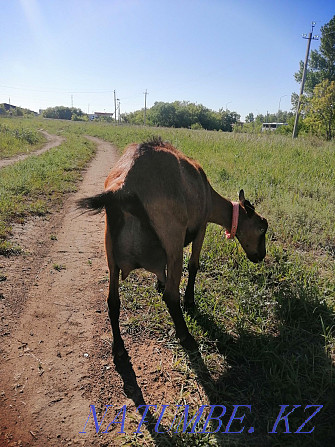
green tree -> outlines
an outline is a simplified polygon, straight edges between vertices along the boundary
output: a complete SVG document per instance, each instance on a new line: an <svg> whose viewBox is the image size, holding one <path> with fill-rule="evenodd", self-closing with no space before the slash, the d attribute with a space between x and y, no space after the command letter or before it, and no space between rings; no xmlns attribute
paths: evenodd
<svg viewBox="0 0 335 447"><path fill-rule="evenodd" d="M192 125L192 116L191 112L190 103L187 101L175 101L173 104L175 108L176 112L176 121L177 127L188 128Z"/></svg>
<svg viewBox="0 0 335 447"><path fill-rule="evenodd" d="M255 119L255 123L259 125L260 125L265 122L265 116L262 114L258 114Z"/></svg>
<svg viewBox="0 0 335 447"><path fill-rule="evenodd" d="M159 102L155 102L154 106L150 110L150 119L155 126L172 127L176 127L176 110L174 104L170 103Z"/></svg>
<svg viewBox="0 0 335 447"><path fill-rule="evenodd" d="M20 117L24 116L24 112L22 108L18 107L14 110L14 115Z"/></svg>
<svg viewBox="0 0 335 447"><path fill-rule="evenodd" d="M233 129L233 124L234 124L240 120L240 115L235 112L232 112L228 110L220 109L222 124L220 128L224 131L231 132Z"/></svg>
<svg viewBox="0 0 335 447"><path fill-rule="evenodd" d="M335 131L335 81L330 81L326 79L319 84L314 88L313 95L309 102L309 106L307 116L305 120L305 124L310 127L312 131L323 136L328 140L332 139Z"/></svg>
<svg viewBox="0 0 335 447"><path fill-rule="evenodd" d="M75 116L77 120L84 115L81 109L77 108L72 108L61 106L57 106L55 107L51 107L44 110L43 115L46 118L48 118L70 120Z"/></svg>
<svg viewBox="0 0 335 447"><path fill-rule="evenodd" d="M310 56L308 64L308 68L306 76L305 91L307 95L312 95L315 86L319 84L324 80L335 81L335 15L328 23L321 28L321 35L319 51L313 49L310 53ZM304 62L300 60L300 67L298 72L294 76L297 82L301 83L303 71ZM293 99L292 104L294 101L294 97Z"/></svg>
<svg viewBox="0 0 335 447"><path fill-rule="evenodd" d="M157 102L147 111L147 125L169 127L198 129L217 130L232 131L232 125L241 118L236 112L224 111L222 108L219 112L209 109L201 104L197 104L186 101L174 101L173 103ZM123 115L123 121L132 124L143 124L143 110L144 109Z"/></svg>
<svg viewBox="0 0 335 447"><path fill-rule="evenodd" d="M254 115L252 112L248 114L245 118L245 122L247 123L251 123L255 121Z"/></svg>

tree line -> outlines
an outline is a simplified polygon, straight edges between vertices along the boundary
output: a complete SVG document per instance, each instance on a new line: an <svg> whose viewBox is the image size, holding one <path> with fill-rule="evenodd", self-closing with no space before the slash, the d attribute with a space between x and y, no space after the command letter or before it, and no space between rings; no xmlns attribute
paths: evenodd
<svg viewBox="0 0 335 447"><path fill-rule="evenodd" d="M198 129L232 131L234 124L240 120L240 116L237 112L222 109L215 111L208 108L201 104L197 104L186 101L175 101L171 103L165 102L155 102L154 105L146 110L142 109L137 111L122 115L122 121L131 124L143 124L145 118L145 124L153 126Z"/></svg>
<svg viewBox="0 0 335 447"><path fill-rule="evenodd" d="M239 129L240 119L240 115L233 111L221 109L217 112L206 107L201 104L197 104L186 101L174 101L173 103L163 102L157 102L150 108L146 110L143 109L121 115L121 122L126 124L141 125L145 124L150 126L161 127L167 127L213 130L229 132ZM42 115L46 118L82 121L88 121L88 116L81 109L58 106L49 108L44 110ZM260 131L263 122L280 122L287 123L293 116L293 112L280 111L275 114L268 114L264 115L260 114L255 117L253 113L249 113L246 118L246 123L252 124L254 131ZM110 117L106 118L102 116L94 120L101 121L114 122ZM245 125L245 131L251 130L251 126Z"/></svg>
<svg viewBox="0 0 335 447"><path fill-rule="evenodd" d="M42 116L46 118L57 119L61 119L68 120L77 121L88 120L87 115L83 113L83 111L79 108L59 106L55 106L57 107L50 107L46 109L42 112Z"/></svg>

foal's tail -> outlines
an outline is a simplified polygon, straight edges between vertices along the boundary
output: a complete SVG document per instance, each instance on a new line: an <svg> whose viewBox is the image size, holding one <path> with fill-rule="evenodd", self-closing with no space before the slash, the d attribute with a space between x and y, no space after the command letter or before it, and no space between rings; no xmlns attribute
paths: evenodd
<svg viewBox="0 0 335 447"><path fill-rule="evenodd" d="M148 228L152 228L153 234L156 234L149 216L143 204L136 193L131 193L118 190L116 191L107 191L91 197L81 198L76 202L78 207L84 209L84 211L93 211L93 215L99 213L105 208L106 214L110 229L112 232L117 231L120 225L122 225L124 213L129 213L141 221L140 222Z"/></svg>
<svg viewBox="0 0 335 447"><path fill-rule="evenodd" d="M91 197L82 198L76 201L78 208L81 208L87 211L91 211L90 210L94 211L93 215L94 214L100 213L102 210L104 208L115 199L114 195L116 194L112 191L106 191L102 193Z"/></svg>
<svg viewBox="0 0 335 447"><path fill-rule="evenodd" d="M116 191L106 191L94 196L79 199L76 203L78 207L83 209L86 211L93 211L93 215L99 213L105 208L109 219L114 222L118 221L123 212L129 213L141 220L142 223L146 223L147 225L151 225L147 212L145 208L136 193L128 193L118 190Z"/></svg>

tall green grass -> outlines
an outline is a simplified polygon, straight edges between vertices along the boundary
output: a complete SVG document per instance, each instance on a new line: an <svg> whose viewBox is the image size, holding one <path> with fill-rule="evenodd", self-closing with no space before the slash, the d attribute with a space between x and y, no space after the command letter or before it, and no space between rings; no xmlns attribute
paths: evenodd
<svg viewBox="0 0 335 447"><path fill-rule="evenodd" d="M18 154L31 152L39 148L45 139L41 133L34 129L32 129L30 125L24 125L24 120L18 120L0 119L0 159L14 156Z"/></svg>
<svg viewBox="0 0 335 447"><path fill-rule="evenodd" d="M9 254L15 249L7 240L13 222L22 222L30 215L42 215L52 212L55 205L59 205L62 201L62 194L76 190L76 184L81 177L81 171L88 160L93 156L95 148L92 143L83 138L68 134L66 141L61 145L39 156L32 156L13 165L0 169L0 254Z"/></svg>
<svg viewBox="0 0 335 447"><path fill-rule="evenodd" d="M256 430L252 436L247 433L236 436L196 435L191 440L183 435L173 439L169 445L183 445L186 441L192 445L215 445L300 446L332 445L335 441L333 422L335 403L334 369L335 353L334 325L335 305L334 259L335 255L335 169L334 144L316 140L295 140L279 135L249 135L185 130L103 126L89 124L79 130L109 140L121 149L129 143L142 141L153 135L160 135L202 164L214 188L226 197L236 200L239 188L244 188L246 195L269 221L269 230L267 240L268 255L264 263L256 266L247 260L240 246L235 242L225 242L222 230L213 224L208 227L201 257L201 265L196 284L196 298L197 310L186 315L188 326L200 345L201 358L188 357L169 335L173 326L165 306L157 295L152 276L136 272L120 286L123 303L132 316L127 322L134 332L142 331L163 341L177 351L176 369L183 374L188 385L177 404L192 403L190 391L201 385L208 401L201 403L223 404L230 408L235 404L247 403L252 405L253 411L247 420ZM279 411L279 405L299 404L303 406L290 418L291 432L304 421L304 407L309 404L325 405L323 409L306 431L315 428L311 435L285 434L285 426L281 425L277 434L269 434ZM181 289L185 289L187 278L187 263L190 253L187 248Z"/></svg>

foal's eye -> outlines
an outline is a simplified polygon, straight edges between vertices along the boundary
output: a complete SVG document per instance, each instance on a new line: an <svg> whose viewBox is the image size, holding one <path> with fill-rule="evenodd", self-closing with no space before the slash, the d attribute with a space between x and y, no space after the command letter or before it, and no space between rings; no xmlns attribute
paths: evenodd
<svg viewBox="0 0 335 447"><path fill-rule="evenodd" d="M265 233L266 229L262 227L263 228L259 228L260 233L263 233L261 234Z"/></svg>

